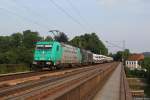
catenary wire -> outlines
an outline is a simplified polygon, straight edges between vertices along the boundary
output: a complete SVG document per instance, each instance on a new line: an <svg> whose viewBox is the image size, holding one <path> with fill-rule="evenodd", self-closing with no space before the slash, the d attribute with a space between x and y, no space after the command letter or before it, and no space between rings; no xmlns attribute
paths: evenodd
<svg viewBox="0 0 150 100"><path fill-rule="evenodd" d="M94 30L94 27L87 22L87 21L82 15L79 10L71 1L72 0L66 0L66 1L71 7L73 11L74 9L74 11L79 17L85 25L89 26L90 29Z"/></svg>
<svg viewBox="0 0 150 100"><path fill-rule="evenodd" d="M47 0L52 4L58 9L62 12L73 21L77 24L81 26L82 28L83 29L87 31L86 27L84 27L84 25L79 21L75 18L62 7L53 0Z"/></svg>
<svg viewBox="0 0 150 100"><path fill-rule="evenodd" d="M43 18L43 16L40 16L42 15L37 12L31 9L24 4L21 3L21 4L21 7L25 9L27 12L28 10L28 13L35 15L36 15L36 17L42 18L42 21L43 19L45 23L46 22L48 21L44 19L47 19L45 17ZM19 5L20 5L20 4L18 4L19 3L15 1L17 0L12 0L10 1L18 6ZM44 24L44 27L50 28L49 27L49 25L45 25L47 24L42 23L42 26ZM40 25L41 23L38 22Z"/></svg>
<svg viewBox="0 0 150 100"><path fill-rule="evenodd" d="M0 7L0 10L2 10L9 13L9 14L14 15L20 18L25 21L32 23L40 27L42 27L42 28L47 30L47 28L42 26L41 25L40 23L33 21L33 20L26 17L22 16L19 14L10 10Z"/></svg>

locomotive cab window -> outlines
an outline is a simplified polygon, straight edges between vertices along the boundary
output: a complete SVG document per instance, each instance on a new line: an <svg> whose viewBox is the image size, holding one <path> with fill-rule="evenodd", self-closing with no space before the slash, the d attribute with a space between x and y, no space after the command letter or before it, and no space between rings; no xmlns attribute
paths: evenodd
<svg viewBox="0 0 150 100"><path fill-rule="evenodd" d="M38 45L37 44L36 49L40 49L39 50L44 48L44 45Z"/></svg>
<svg viewBox="0 0 150 100"><path fill-rule="evenodd" d="M53 47L50 45L46 45L45 44L44 49L51 49Z"/></svg>
<svg viewBox="0 0 150 100"><path fill-rule="evenodd" d="M36 49L41 50L47 50L52 48L51 45L38 45L37 44Z"/></svg>

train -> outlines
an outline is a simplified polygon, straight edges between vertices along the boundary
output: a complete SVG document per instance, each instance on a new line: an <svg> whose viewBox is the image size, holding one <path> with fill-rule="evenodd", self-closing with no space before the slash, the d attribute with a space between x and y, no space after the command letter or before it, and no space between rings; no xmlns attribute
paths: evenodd
<svg viewBox="0 0 150 100"><path fill-rule="evenodd" d="M34 56L33 63L34 68L48 68L52 69L54 66L57 69L64 68L62 67L69 66L77 66L93 64L109 62L112 62L114 58L106 56L105 55L95 54L90 51L76 47L63 43L62 43L55 41L41 41L36 43L36 47L34 52Z"/></svg>

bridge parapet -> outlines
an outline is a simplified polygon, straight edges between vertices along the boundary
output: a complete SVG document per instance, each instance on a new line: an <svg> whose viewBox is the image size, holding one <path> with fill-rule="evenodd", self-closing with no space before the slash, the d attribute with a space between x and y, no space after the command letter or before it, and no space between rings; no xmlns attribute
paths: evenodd
<svg viewBox="0 0 150 100"><path fill-rule="evenodd" d="M120 100L132 100L132 96L131 91L129 87L129 86L126 76L123 65L122 64L121 71L120 84Z"/></svg>

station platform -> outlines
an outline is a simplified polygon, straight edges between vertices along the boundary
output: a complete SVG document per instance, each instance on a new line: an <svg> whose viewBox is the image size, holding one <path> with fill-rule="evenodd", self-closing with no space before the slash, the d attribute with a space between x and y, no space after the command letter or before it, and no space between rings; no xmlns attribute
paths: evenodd
<svg viewBox="0 0 150 100"><path fill-rule="evenodd" d="M120 93L120 85L121 71L121 64L118 65L118 66L109 78L101 89L96 95L93 100L119 100L120 98L119 99Z"/></svg>

